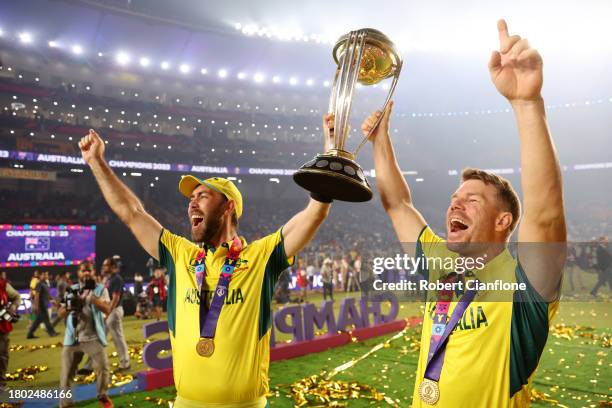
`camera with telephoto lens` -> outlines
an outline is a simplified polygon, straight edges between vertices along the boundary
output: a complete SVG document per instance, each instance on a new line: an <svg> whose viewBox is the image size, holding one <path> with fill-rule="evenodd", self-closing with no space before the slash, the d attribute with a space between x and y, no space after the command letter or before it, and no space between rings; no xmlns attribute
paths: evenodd
<svg viewBox="0 0 612 408"><path fill-rule="evenodd" d="M86 279L83 288L75 289L71 287L67 287L62 305L66 308L69 313L79 313L85 305L85 301L79 296L86 290L92 290L96 288L96 283L94 279Z"/></svg>
<svg viewBox="0 0 612 408"><path fill-rule="evenodd" d="M5 320L9 322L9 323L13 323L17 322L20 318L19 314L14 314L10 312L9 308L7 305L4 305L0 306L0 320Z"/></svg>

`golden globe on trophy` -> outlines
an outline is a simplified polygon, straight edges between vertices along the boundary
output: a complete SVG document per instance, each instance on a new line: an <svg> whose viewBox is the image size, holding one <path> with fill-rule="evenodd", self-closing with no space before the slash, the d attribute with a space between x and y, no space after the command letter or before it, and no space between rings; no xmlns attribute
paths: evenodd
<svg viewBox="0 0 612 408"><path fill-rule="evenodd" d="M356 83L366 86L376 84L388 78L393 77L382 111L387 108L396 87L402 65L402 58L395 46L388 37L378 30L367 28L350 32L339 39L334 46L333 55L337 65L329 106L329 112L335 114L332 147L327 151L304 164L293 176L295 182L306 190L337 200L353 202L369 201L372 197L372 191L361 167L355 160L359 151L367 141L370 134L365 137L354 151L349 151L347 145L350 128L349 121Z"/></svg>

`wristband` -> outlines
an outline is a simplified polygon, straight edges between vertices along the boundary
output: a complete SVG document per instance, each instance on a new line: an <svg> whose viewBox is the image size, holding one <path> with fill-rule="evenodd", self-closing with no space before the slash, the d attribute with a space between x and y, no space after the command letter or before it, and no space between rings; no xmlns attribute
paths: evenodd
<svg viewBox="0 0 612 408"><path fill-rule="evenodd" d="M328 204L333 202L333 199L323 194L314 192L311 192L310 195L311 198L319 202Z"/></svg>

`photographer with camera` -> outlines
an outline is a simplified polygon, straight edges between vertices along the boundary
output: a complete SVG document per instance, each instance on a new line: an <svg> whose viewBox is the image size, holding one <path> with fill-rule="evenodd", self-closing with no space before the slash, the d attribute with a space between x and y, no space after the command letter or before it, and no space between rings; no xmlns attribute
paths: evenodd
<svg viewBox="0 0 612 408"><path fill-rule="evenodd" d="M90 262L86 261L79 264L78 277L78 283L67 288L59 313L63 317L67 315L66 328L62 353L62 363L60 377L60 387L65 390L69 389L77 367L83 355L87 354L93 362L93 366L96 376L97 399L102 407L114 407L107 394L110 378L110 370L105 348L107 344L103 313L109 315L111 303L108 292L102 284L97 284L95 280L95 270ZM68 399L62 399L59 407L73 406L73 402Z"/></svg>
<svg viewBox="0 0 612 408"><path fill-rule="evenodd" d="M20 295L8 282L5 278L0 278L0 393L5 391L6 384L4 378L8 366L9 354L9 334L13 328L12 323L16 322L19 318L17 314L17 309L21 301Z"/></svg>

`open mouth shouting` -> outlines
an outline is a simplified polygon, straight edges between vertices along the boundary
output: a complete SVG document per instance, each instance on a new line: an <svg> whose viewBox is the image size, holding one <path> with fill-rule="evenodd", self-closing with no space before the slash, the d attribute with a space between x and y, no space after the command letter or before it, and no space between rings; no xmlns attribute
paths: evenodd
<svg viewBox="0 0 612 408"><path fill-rule="evenodd" d="M190 218L192 227L196 228L204 222L204 218L202 215L198 214L192 214Z"/></svg>
<svg viewBox="0 0 612 408"><path fill-rule="evenodd" d="M456 240L460 240L463 235L464 237L464 232L470 228L470 222L464 217L456 215L451 215L448 219L448 223L447 227L448 229L448 239L451 241Z"/></svg>

